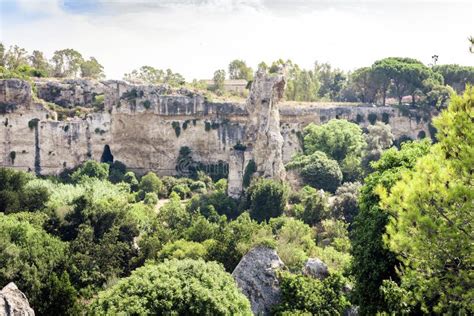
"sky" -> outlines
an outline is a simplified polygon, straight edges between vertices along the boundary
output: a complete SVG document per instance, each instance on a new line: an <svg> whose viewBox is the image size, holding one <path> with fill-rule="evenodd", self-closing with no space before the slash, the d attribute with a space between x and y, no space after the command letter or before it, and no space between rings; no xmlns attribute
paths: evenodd
<svg viewBox="0 0 474 316"><path fill-rule="evenodd" d="M5 46L18 45L30 51L41 50L50 58L56 49L74 48L87 58L93 55L104 67L108 79L121 79L124 74L143 65L164 69L169 68L184 75L187 80L211 78L216 69L226 69L232 59L242 59L255 69L262 60L269 63L277 59L290 59L304 68L312 68L315 61L328 62L335 67L348 71L372 64L375 60L391 56L416 58L428 64L434 54L439 56L438 63L453 63L474 66L474 55L469 53L468 36L474 36L474 0L440 0L436 1L420 0L255 0L0 0L0 40Z"/></svg>

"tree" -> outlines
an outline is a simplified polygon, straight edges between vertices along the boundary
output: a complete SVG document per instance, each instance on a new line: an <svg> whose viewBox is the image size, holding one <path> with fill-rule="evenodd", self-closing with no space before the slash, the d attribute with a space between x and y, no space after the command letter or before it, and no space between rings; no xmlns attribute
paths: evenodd
<svg viewBox="0 0 474 316"><path fill-rule="evenodd" d="M359 210L358 205L358 199L360 191L361 184L358 182L347 182L338 188L335 194L334 198L332 202L332 212L334 217L340 219L344 219L347 223L351 224L357 215Z"/></svg>
<svg viewBox="0 0 474 316"><path fill-rule="evenodd" d="M19 67L23 65L28 65L28 59L27 52L25 49L16 45L9 48L5 55L5 63L6 67L10 70L15 70Z"/></svg>
<svg viewBox="0 0 474 316"><path fill-rule="evenodd" d="M100 163L94 160L87 160L71 175L71 179L75 182L79 182L82 178L96 178L100 180L106 180L109 176L109 170L110 166L106 163Z"/></svg>
<svg viewBox="0 0 474 316"><path fill-rule="evenodd" d="M52 68L48 61L44 55L42 51L34 50L29 58L32 67L42 74L43 77L47 77L51 75Z"/></svg>
<svg viewBox="0 0 474 316"><path fill-rule="evenodd" d="M331 65L327 63L322 64L315 62L314 68L314 72L315 76L320 84L320 88L318 92L319 96L328 98L331 100L336 100L339 96L340 91L341 91L346 80L346 76L341 70L337 69L332 69Z"/></svg>
<svg viewBox="0 0 474 316"><path fill-rule="evenodd" d="M246 195L247 203L249 207L251 217L259 222L266 221L273 217L277 217L281 215L285 209L288 198L288 189L285 184L275 181L275 180L259 178L251 183L250 187L248 189Z"/></svg>
<svg viewBox="0 0 474 316"><path fill-rule="evenodd" d="M344 120L332 119L327 123L322 125L310 124L304 130L305 135L304 140L304 152L308 155L313 153L316 151L321 151L328 155L331 158L339 162L343 162L348 156L360 156L363 148L365 147L365 141L360 127L356 124Z"/></svg>
<svg viewBox="0 0 474 316"><path fill-rule="evenodd" d="M90 59L85 61L80 64L81 73L81 77L85 78L102 79L105 77L104 70L103 66L98 62L96 58L92 57L90 57Z"/></svg>
<svg viewBox="0 0 474 316"><path fill-rule="evenodd" d="M80 53L73 49L64 49L62 50L55 51L52 58L54 75L56 77L64 78L65 77L77 77L80 67L83 62L83 58Z"/></svg>
<svg viewBox="0 0 474 316"><path fill-rule="evenodd" d="M351 252L353 259L351 268L355 281L353 296L354 303L359 306L361 315L372 315L379 311L387 311L387 303L381 293L380 288L384 280L391 280L399 281L396 272L396 268L399 264L395 254L386 247L382 238L386 231L386 226L389 221L389 212L384 208L380 207L380 198L378 194L381 186L389 191L401 176L401 171L413 168L419 158L428 153L430 146L428 141L421 142L411 142L403 143L401 149L392 148L384 152L379 160L371 165L375 171L366 177L359 196L359 211L353 223L351 238L352 247Z"/></svg>
<svg viewBox="0 0 474 316"><path fill-rule="evenodd" d="M391 132L391 126L387 124L381 122L377 122L373 125L367 126L368 132L365 136L366 141L367 145L364 151L363 155L363 159L362 163L365 169L369 171L371 170L370 165L371 161L377 161L385 150L392 146L394 138Z"/></svg>
<svg viewBox="0 0 474 316"><path fill-rule="evenodd" d="M366 145L361 129L357 124L349 122L345 120L332 119L327 123L322 125L310 124L304 129L304 151L307 156L316 151L321 151L327 154L328 157L337 161L340 166L344 176L344 181L354 181L359 178L360 172L361 159L363 150Z"/></svg>
<svg viewBox="0 0 474 316"><path fill-rule="evenodd" d="M1 67L5 67L6 66L5 53L5 48L4 44L0 42L0 65Z"/></svg>
<svg viewBox="0 0 474 316"><path fill-rule="evenodd" d="M232 61L229 65L229 78L232 79L243 79L249 81L253 80L253 71L251 67L247 66L245 62L242 60L237 60L237 59Z"/></svg>
<svg viewBox="0 0 474 316"><path fill-rule="evenodd" d="M375 82L374 75L373 71L371 67L364 67L355 70L350 76L353 87L357 95L361 102L371 102L371 103L375 102L377 91L377 83Z"/></svg>
<svg viewBox="0 0 474 316"><path fill-rule="evenodd" d="M313 226L329 216L329 209L328 198L326 194L311 187L305 186L301 191L300 195L301 197L301 203L296 206L295 213L296 218L301 220L308 225Z"/></svg>
<svg viewBox="0 0 474 316"><path fill-rule="evenodd" d="M334 192L342 182L343 175L337 161L328 158L326 154L320 151L316 151L309 155L303 155L294 157L292 161L285 167L290 170L294 169L299 170L304 182L312 187L330 192Z"/></svg>
<svg viewBox="0 0 474 316"><path fill-rule="evenodd" d="M444 79L444 84L448 85L455 89L457 93L461 93L464 91L467 84L474 85L474 67L470 66L462 66L455 64L447 64L445 65L437 65L433 67L433 71L437 73L441 74Z"/></svg>
<svg viewBox="0 0 474 316"><path fill-rule="evenodd" d="M315 279L310 277L283 272L279 275L282 295L281 303L276 307L276 315L340 315L344 314L345 309L351 305L343 291L345 284L345 280L340 274L332 274L327 278L323 280Z"/></svg>
<svg viewBox="0 0 474 316"><path fill-rule="evenodd" d="M252 315L250 305L247 299L238 289L232 277L223 270L222 266L216 263L197 260L186 259L184 260L171 260L157 265L149 264L134 271L131 276L120 281L115 285L100 293L92 303L89 310L89 315L107 315L120 313L133 314L170 314L174 313L182 315L224 315L229 314Z"/></svg>
<svg viewBox="0 0 474 316"><path fill-rule="evenodd" d="M57 273L61 274L67 259L66 255L67 244L45 232L40 225L33 224L15 214L6 216L0 213L0 284L6 284L13 282L24 292L35 311L41 314L53 314L57 305L50 301L44 300L45 296L51 298L68 297L62 303L62 311L73 308L75 301L74 293L69 293L70 289L66 288L61 284L52 283L52 277ZM62 278L63 284L69 282L66 275ZM47 295L54 291L54 295ZM40 223L44 222L44 218Z"/></svg>
<svg viewBox="0 0 474 316"><path fill-rule="evenodd" d="M433 146L429 154L422 158L413 169L404 171L401 180L394 185L390 192L381 192L384 207L393 214L387 227L386 240L390 250L394 252L402 263L400 269L401 287L410 293L411 301L405 303L421 306L423 312L429 314L472 314L474 310L472 303L474 296L474 276L472 272L474 247L473 243L474 219L473 207L474 195L472 184L474 168L474 140L472 114L474 110L474 90L468 87L463 96L455 96L448 107L434 122L437 132L439 143Z"/></svg>
<svg viewBox="0 0 474 316"><path fill-rule="evenodd" d="M146 175L141 178L139 185L139 196L143 196L144 198L145 193L153 192L158 194L159 193L160 193L163 188L163 183L156 174L152 172L148 172Z"/></svg>
<svg viewBox="0 0 474 316"><path fill-rule="evenodd" d="M218 92L222 93L224 90L224 84L226 75L225 70L221 69L220 70L216 70L213 77L215 89Z"/></svg>

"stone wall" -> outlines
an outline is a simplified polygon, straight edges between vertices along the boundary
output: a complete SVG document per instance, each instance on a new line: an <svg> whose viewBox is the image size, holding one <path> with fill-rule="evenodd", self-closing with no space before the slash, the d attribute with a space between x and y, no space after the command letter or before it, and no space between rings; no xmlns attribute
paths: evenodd
<svg viewBox="0 0 474 316"><path fill-rule="evenodd" d="M176 163L180 148L186 146L192 149L194 160L212 164L220 160L228 162L231 168L229 181L238 182L249 159L253 159L253 154L248 153L260 137L249 129L256 127L252 122L252 110L248 103L224 102L210 102L203 96L193 91L185 89L176 90L166 86L132 85L122 81L56 80L39 80L34 83L36 92L32 94L31 85L23 80L0 80L0 165L47 174L57 174L66 168L71 168L88 159L100 160L106 145L110 147L115 160L121 161L140 174L152 170L161 175L172 175L176 173ZM271 133L280 130L282 141L281 160L286 164L294 154L301 150L301 134L304 127L311 122L321 124L333 118L347 119L358 123L365 128L369 123L368 114L376 115L378 120L387 119L396 137L406 135L416 139L421 130L429 137L428 122L416 118L416 114L411 118L404 115L396 108L363 106L340 106L313 104L294 105L282 103L279 107L279 118L271 124L280 124L279 128L271 129ZM80 106L84 115L58 121L55 110ZM249 148L245 153L234 148L239 143ZM272 142L281 138L277 135L263 138ZM257 113L261 121L265 116Z"/></svg>

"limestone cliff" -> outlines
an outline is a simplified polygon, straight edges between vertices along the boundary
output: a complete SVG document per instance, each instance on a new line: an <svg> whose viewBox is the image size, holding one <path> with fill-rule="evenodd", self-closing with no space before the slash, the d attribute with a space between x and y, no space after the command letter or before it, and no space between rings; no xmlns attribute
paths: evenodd
<svg viewBox="0 0 474 316"><path fill-rule="evenodd" d="M167 86L132 85L122 81L61 80L47 79L38 80L32 83L16 79L0 80L0 166L6 166L43 174L57 174L66 168L71 168L88 159L101 160L105 147L109 148L115 160L121 161L134 171L141 173L151 170L161 175L174 175L180 148L186 146L192 150L192 159L207 164L222 162L228 165L229 193L237 197L241 192L243 175L249 160L256 160L258 175L280 179L284 174L283 164L287 163L294 154L302 150L301 143L302 130L309 123L323 124L333 118L347 119L366 127L374 120L388 121L396 138L405 135L414 139L424 135L429 136L429 118L419 116L416 112L404 113L393 107L376 107L364 105L298 104L279 102L283 92L284 78L279 75L272 77L260 72L253 84L248 101L244 103L230 102L211 102L199 93L186 89L173 89Z"/></svg>

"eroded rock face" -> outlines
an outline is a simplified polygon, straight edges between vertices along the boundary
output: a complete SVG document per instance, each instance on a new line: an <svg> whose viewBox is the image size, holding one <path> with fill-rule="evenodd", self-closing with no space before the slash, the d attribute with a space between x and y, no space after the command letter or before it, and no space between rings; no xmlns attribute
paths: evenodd
<svg viewBox="0 0 474 316"><path fill-rule="evenodd" d="M35 316L34 310L30 306L27 298L24 293L21 292L13 282L3 288L0 292L0 316Z"/></svg>
<svg viewBox="0 0 474 316"><path fill-rule="evenodd" d="M242 292L250 301L253 313L257 315L269 315L273 306L280 302L280 288L278 279L276 273L277 270L284 268L284 265L274 249L260 246L249 251L241 260L235 269L232 274Z"/></svg>
<svg viewBox="0 0 474 316"><path fill-rule="evenodd" d="M329 276L329 271L327 266L324 262L317 258L309 258L305 264L302 271L304 275L308 276L322 280Z"/></svg>
<svg viewBox="0 0 474 316"><path fill-rule="evenodd" d="M285 171L282 152L284 140L280 130L280 114L278 104L283 96L286 83L284 75L269 75L264 70L259 70L254 79L249 96L246 107L248 114L248 121L245 141L252 152L254 160L257 166L257 172L259 176L281 180L285 178Z"/></svg>

